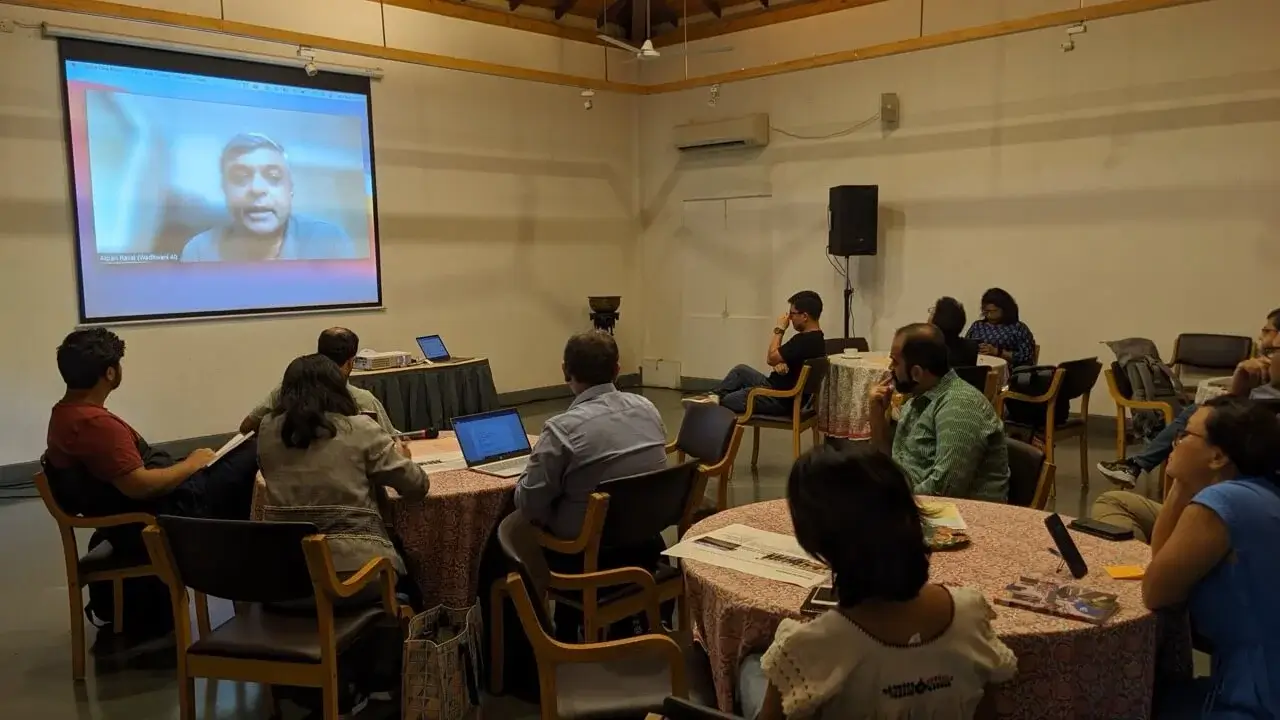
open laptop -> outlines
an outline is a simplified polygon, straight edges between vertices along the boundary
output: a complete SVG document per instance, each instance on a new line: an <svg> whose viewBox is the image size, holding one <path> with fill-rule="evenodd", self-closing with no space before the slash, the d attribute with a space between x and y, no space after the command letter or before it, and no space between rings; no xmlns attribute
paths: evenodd
<svg viewBox="0 0 1280 720"><path fill-rule="evenodd" d="M436 334L418 337L416 341L421 351L428 362L433 363L460 362L472 359L452 356L447 349L440 335Z"/></svg>
<svg viewBox="0 0 1280 720"><path fill-rule="evenodd" d="M513 408L453 418L452 426L468 468L480 472L504 478L515 477L523 473L531 453L529 441L517 410Z"/></svg>

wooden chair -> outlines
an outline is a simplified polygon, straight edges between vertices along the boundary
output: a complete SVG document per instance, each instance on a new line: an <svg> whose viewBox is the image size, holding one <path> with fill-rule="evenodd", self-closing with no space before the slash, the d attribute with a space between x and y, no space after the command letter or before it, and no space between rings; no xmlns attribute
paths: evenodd
<svg viewBox="0 0 1280 720"><path fill-rule="evenodd" d="M818 445L820 441L817 425L817 411L812 407L806 407L805 398L815 397L821 390L829 368L829 360L825 357L808 360L802 369L794 388L784 391L767 388L756 388L751 390L747 397L745 411L737 420L740 425L752 427L754 432L751 467L757 469L760 444L760 430L764 428L790 430L793 437L793 457L798 458L800 454L800 436L806 430L812 429L814 446ZM774 398L791 401L792 409L790 416L766 415L754 412L756 399L762 397Z"/></svg>
<svg viewBox="0 0 1280 720"><path fill-rule="evenodd" d="M646 720L745 720L739 716L727 714L710 707L700 706L683 699L674 697L668 697L663 704L662 714L650 714Z"/></svg>
<svg viewBox="0 0 1280 720"><path fill-rule="evenodd" d="M1194 399L1198 384L1202 381L1216 376L1231 375L1239 363L1253 356L1256 349L1254 339L1244 336L1197 333L1186 333L1176 336L1171 369L1183 386L1188 403Z"/></svg>
<svg viewBox="0 0 1280 720"><path fill-rule="evenodd" d="M551 589L583 591L621 585L637 588L651 628L660 626L660 600L650 574L638 568L621 568L578 575L562 575L549 570L537 532L518 509L500 523L497 534L501 548L516 570L504 580L523 627L533 647L538 666L541 720L635 716L660 711L666 696L686 697L690 696L690 664L698 656L694 653L686 654L675 640L660 632L620 640L570 645L555 640L547 603ZM701 683L692 690L699 701L710 701L715 692Z"/></svg>
<svg viewBox="0 0 1280 720"><path fill-rule="evenodd" d="M1015 439L1010 438L1006 440L1010 470L1009 491L1009 504L1041 510L1046 508L1050 497L1054 494L1056 469L1053 463L1047 461L1046 453L1032 445Z"/></svg>
<svg viewBox="0 0 1280 720"><path fill-rule="evenodd" d="M1002 373L996 372L987 372L984 388L984 394L994 407L999 405L999 397L1002 390Z"/></svg>
<svg viewBox="0 0 1280 720"><path fill-rule="evenodd" d="M958 377L985 394L987 390L989 377L993 374L991 366L981 365L976 365L972 366L959 366L953 368Z"/></svg>
<svg viewBox="0 0 1280 720"><path fill-rule="evenodd" d="M697 461L689 461L663 470L602 482L589 500L582 528L575 539L563 540L541 530L534 533L541 547L560 554L582 556L583 576L599 572L601 548L634 546L675 524L680 536L686 531L705 489L706 478L697 472ZM613 623L643 613L645 598L633 585L602 594L594 584L581 588L549 588L556 602L564 602L580 610L583 616L584 637L593 642ZM491 651L490 685L494 693L500 693L504 683L503 598L510 592L503 578L491 586L490 630ZM654 570L630 568L646 575L660 602L678 601L680 630L689 629L688 607L684 599L684 576L677 566L662 563ZM609 514L611 506L626 508L626 513Z"/></svg>
<svg viewBox="0 0 1280 720"><path fill-rule="evenodd" d="M387 617L400 621L400 610L395 593L395 572L390 558L373 559L344 582L337 576L326 540L312 524L197 519L161 516L142 533L154 565L170 588L177 629L177 665L181 720L195 720L194 677L321 688L324 720L338 720L338 662L340 654ZM189 635L187 613L187 588L250 605L238 615L193 643ZM313 597L316 612L274 612L263 605ZM380 605L334 609L371 586L379 589Z"/></svg>
<svg viewBox="0 0 1280 720"><path fill-rule="evenodd" d="M714 476L718 481L715 513L727 509L727 491L744 431L743 427L737 424L737 417L732 411L720 406L707 403L692 405L686 408L677 438L666 446L666 453L675 454L677 463L683 463L688 456L698 459L698 471L703 477L704 486ZM701 497L697 497L694 512L701 515Z"/></svg>
<svg viewBox="0 0 1280 720"><path fill-rule="evenodd" d="M85 650L85 621L82 588L93 582L111 582L113 590L113 627L116 633L124 631L124 579L159 575L157 568L149 561L114 555L109 543L101 544L80 558L73 529L97 529L135 525L145 526L154 522L154 517L144 513L128 513L99 517L82 517L68 513L57 503L45 473L35 474L34 483L47 510L56 523L62 545L67 581L72 641L72 672L74 681L83 681L86 673ZM202 592L195 595L198 632L202 637L208 632L209 626L207 599Z"/></svg>
<svg viewBox="0 0 1280 720"><path fill-rule="evenodd" d="M1143 410L1154 410L1162 413L1166 424L1171 424L1175 419L1173 407L1167 403L1155 401L1141 401L1132 399L1132 390L1129 386L1128 380L1121 375L1117 375L1118 363L1113 363L1111 367L1104 370L1103 374L1106 380L1109 394L1116 407L1116 454L1118 460L1126 458L1126 451L1130 438L1128 430L1128 412ZM1162 498L1169 482L1166 473L1167 461L1160 467L1160 483Z"/></svg>
<svg viewBox="0 0 1280 720"><path fill-rule="evenodd" d="M1062 382L1056 402L1058 409L1054 419L1066 415L1067 419L1062 422L1057 422L1053 432L1053 442L1074 438L1079 438L1079 457L1082 487L1087 492L1089 487L1090 473L1088 434L1090 396L1102 369L1101 363L1095 357L1061 363L1058 367L1064 371ZM1080 412L1074 417L1069 415L1070 401L1080 397ZM1055 461L1051 450L1048 459L1051 464Z"/></svg>

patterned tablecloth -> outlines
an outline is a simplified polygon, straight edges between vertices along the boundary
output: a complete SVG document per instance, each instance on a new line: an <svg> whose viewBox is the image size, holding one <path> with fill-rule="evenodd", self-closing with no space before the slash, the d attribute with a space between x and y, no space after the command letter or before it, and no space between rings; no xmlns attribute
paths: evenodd
<svg viewBox="0 0 1280 720"><path fill-rule="evenodd" d="M516 479L505 479L463 469L429 474L430 488L427 496L419 500L404 500L388 489L388 523L401 540L407 569L420 588L426 609L438 604L465 607L476 602L482 553L500 519L510 512ZM413 441L408 444L415 457L459 451L458 443L451 432L443 432L438 439ZM266 486L260 474L253 498L251 518L259 519Z"/></svg>
<svg viewBox="0 0 1280 720"><path fill-rule="evenodd" d="M994 604L994 629L1019 658L1016 679L1000 687L995 701L1001 718L1142 718L1149 717L1156 669L1157 617L1143 607L1140 582L1113 580L1102 569L1108 565L1148 563L1150 548L1136 541L1114 543L1078 533L1072 534L1092 572L1080 584L1119 595L1121 610L1102 627ZM765 651L772 641L778 623L785 617L803 619L799 611L808 591L802 588L686 559L684 568L694 633L709 651L720 709L731 711L738 669L744 656ZM955 552L939 552L932 555L931 578L934 582L977 587L990 599L1022 574L1054 575L1058 561L1046 550L1052 543L1042 523L1046 513L1018 507L963 500L956 502L968 526L973 545ZM690 530L690 537L735 523L779 533L793 533L784 499L733 508L700 522ZM1190 641L1188 635L1178 637L1184 664L1189 673Z"/></svg>
<svg viewBox="0 0 1280 720"><path fill-rule="evenodd" d="M863 440L870 437L870 420L868 394L872 386L888 376L889 357L887 352L870 352L852 356L838 354L829 356L830 368L817 402L819 431L833 437L856 440ZM1002 359L989 356L979 356L979 364L989 366L1002 374L1002 386L1008 382L1008 364Z"/></svg>
<svg viewBox="0 0 1280 720"><path fill-rule="evenodd" d="M1209 378L1201 381L1196 387L1195 404L1199 405L1203 404L1209 400L1227 394L1230 390L1232 376Z"/></svg>

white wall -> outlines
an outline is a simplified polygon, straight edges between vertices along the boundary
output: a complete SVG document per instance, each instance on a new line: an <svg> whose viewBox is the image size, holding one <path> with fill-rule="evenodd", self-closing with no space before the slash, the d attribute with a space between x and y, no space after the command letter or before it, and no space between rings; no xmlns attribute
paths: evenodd
<svg viewBox="0 0 1280 720"><path fill-rule="evenodd" d="M312 350L319 329L344 324L359 332L363 345L384 349L412 349L415 335L440 331L457 354L490 356L499 392L560 383L559 355L568 334L588 327L587 294L621 294L624 298L619 334L625 368L639 367L642 314L639 310L634 181L636 97L600 94L591 113L583 111L577 89L325 54L324 60L383 67L387 77L372 86L385 312L135 326L119 330L128 345L124 384L109 404L152 442L228 431L275 381L290 358ZM24 29L0 37L0 263L0 336L8 338L0 369L0 464L32 460L43 451L48 409L63 392L53 361L55 347L77 321L74 252L55 43ZM388 42L394 46L441 53L440 41L466 30L470 53L490 61L521 53L526 66L584 75L603 74L603 49L581 55L582 44L446 18L388 7ZM226 0L227 18L368 42L381 42L377 4L355 0L273 0L269 3ZM0 6L0 16L287 55L293 48L129 23ZM153 0L149 6L217 16L218 0Z"/></svg>
<svg viewBox="0 0 1280 720"><path fill-rule="evenodd" d="M879 184L881 196L881 253L854 262L857 332L885 348L896 326L923 319L936 296L954 294L975 315L982 290L999 285L1014 293L1049 362L1110 353L1099 341L1133 335L1152 337L1169 353L1176 333L1195 331L1254 334L1280 298L1280 57L1280 2L1219 1L1091 23L1071 54L1059 50L1065 31L1058 29L726 85L712 109L707 88L647 97L640 110L642 215L644 219L645 358L690 359L710 350L681 340L681 257L697 239L682 229L682 200L690 197L762 192L773 196L772 299L780 310L792 291L808 287L821 291L829 309L823 323L833 337L840 329L840 281L825 258L827 188L841 184ZM804 135L825 135L850 127L877 112L880 92L897 92L903 106L901 129L883 136L877 126L828 141L798 141L774 133L772 145L757 153L680 157L670 146L670 126L692 120L768 111L773 125ZM837 32L866 12L867 26L892 33L919 21L919 2L893 1L822 17ZM963 5L990 21L1014 3L964 1ZM728 37L741 53L754 54L767 38L743 33ZM925 2L925 17L944 23L958 2ZM664 59L645 68L644 81L674 79ZM825 49L830 42L821 24L810 26L809 46ZM868 31L852 46L885 40ZM1093 412L1111 412L1104 396Z"/></svg>

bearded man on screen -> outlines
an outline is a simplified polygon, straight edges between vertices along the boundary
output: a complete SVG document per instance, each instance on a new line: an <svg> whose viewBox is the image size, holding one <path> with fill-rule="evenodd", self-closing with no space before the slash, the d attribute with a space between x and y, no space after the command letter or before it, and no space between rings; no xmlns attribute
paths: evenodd
<svg viewBox="0 0 1280 720"><path fill-rule="evenodd" d="M367 245L359 245L341 228L334 224L294 214L292 210L294 190L293 173L283 147L264 134L237 134L224 147L220 160L221 184L229 217L224 224L196 235L185 244L180 257L181 262L350 259L368 257Z"/></svg>

